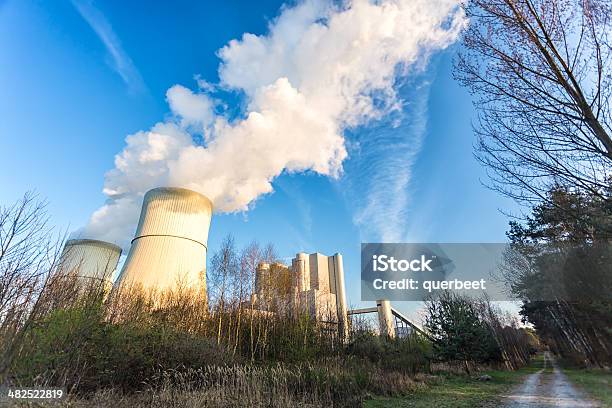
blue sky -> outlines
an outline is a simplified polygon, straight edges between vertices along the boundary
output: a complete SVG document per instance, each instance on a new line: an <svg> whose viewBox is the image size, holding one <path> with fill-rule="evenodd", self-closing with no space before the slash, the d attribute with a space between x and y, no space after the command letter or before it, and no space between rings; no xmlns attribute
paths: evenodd
<svg viewBox="0 0 612 408"><path fill-rule="evenodd" d="M283 2L264 1L188 2L47 2L0 0L0 204L9 204L28 190L35 190L49 201L49 213L55 226L73 231L86 225L92 213L104 203L104 174L114 167L114 156L125 147L125 137L172 117L165 92L176 83L195 90L195 75L211 83L219 83L219 49L244 33L265 34ZM474 136L470 125L475 115L469 94L452 79L452 59L461 46L454 45L433 54L425 69L413 69L395 79L402 110L344 131L348 154L338 179L311 171L283 173L272 181L274 192L257 197L248 210L214 216L208 244L213 252L225 235L231 232L240 246L256 239L262 243L273 242L281 256L289 258L299 251L344 254L350 304L359 304L359 243L390 237L409 242L504 242L508 218L499 211L516 212L516 205L482 186L486 173L473 157ZM239 116L245 102L238 93L222 92L215 96L234 114Z"/></svg>

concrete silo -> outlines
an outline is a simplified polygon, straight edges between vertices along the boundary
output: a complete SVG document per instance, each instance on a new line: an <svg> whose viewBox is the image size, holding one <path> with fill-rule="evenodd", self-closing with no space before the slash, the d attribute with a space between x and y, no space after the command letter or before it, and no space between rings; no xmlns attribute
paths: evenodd
<svg viewBox="0 0 612 408"><path fill-rule="evenodd" d="M73 239L66 242L61 255L59 265L59 271L63 274L69 274L73 273L80 278L91 279L97 279L109 283L113 273L117 266L121 253L121 247L107 242L89 239Z"/></svg>
<svg viewBox="0 0 612 408"><path fill-rule="evenodd" d="M207 197L191 190L179 188L155 188L145 194L137 231L119 279L119 284L140 285L145 289L155 289L164 290L180 288L194 289L205 296L206 292L206 267L207 241L212 213L212 203Z"/></svg>
<svg viewBox="0 0 612 408"><path fill-rule="evenodd" d="M255 293L260 299L265 297L266 287L267 284L270 280L270 263L262 262L257 265L256 269L255 284Z"/></svg>

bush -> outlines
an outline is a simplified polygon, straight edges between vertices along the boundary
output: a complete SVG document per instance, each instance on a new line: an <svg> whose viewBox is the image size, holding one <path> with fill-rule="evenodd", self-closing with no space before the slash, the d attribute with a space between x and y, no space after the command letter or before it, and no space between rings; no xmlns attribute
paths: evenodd
<svg viewBox="0 0 612 408"><path fill-rule="evenodd" d="M111 324L103 320L100 308L77 308L53 311L26 334L27 338L26 346L14 367L14 380L23 384L38 384L42 382L79 391L86 392L105 387L117 387L125 391L142 388L144 380L150 377L159 369L195 368L207 365L226 364L229 360L228 354L209 339L162 325L143 325L135 323Z"/></svg>
<svg viewBox="0 0 612 408"><path fill-rule="evenodd" d="M23 348L19 358L15 360L14 379L19 383L29 385L41 383L66 386L70 388L76 385L84 378L88 377L87 370L91 368L91 356L97 353L96 349L103 335L104 325L100 323L99 308L93 307L84 308L62 309L54 311L40 321L33 324L24 334L25 340Z"/></svg>
<svg viewBox="0 0 612 408"><path fill-rule="evenodd" d="M349 354L357 357L364 358L386 369L412 374L422 371L429 370L431 355L431 343L416 333L404 338L391 338L378 336L368 331L354 333L350 342L347 350Z"/></svg>

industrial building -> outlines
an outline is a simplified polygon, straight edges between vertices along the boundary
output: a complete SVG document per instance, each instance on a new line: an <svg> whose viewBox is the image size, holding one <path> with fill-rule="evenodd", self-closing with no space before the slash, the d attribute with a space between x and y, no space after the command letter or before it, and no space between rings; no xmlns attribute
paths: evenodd
<svg viewBox="0 0 612 408"><path fill-rule="evenodd" d="M206 297L206 263L208 235L212 213L212 202L202 194L186 189L165 187L152 189L145 194L138 226L129 252L118 280L119 285L137 285L146 290L153 289L163 291L180 288L194 290Z"/></svg>
<svg viewBox="0 0 612 408"><path fill-rule="evenodd" d="M94 281L94 283L100 282L104 285L108 285L111 281L112 275L116 268L121 254L121 248L114 244L102 241L90 239L73 239L66 241L58 265L59 273L63 275L74 274L86 283Z"/></svg>
<svg viewBox="0 0 612 408"><path fill-rule="evenodd" d="M425 333L391 305L389 300L378 300L376 307L348 310L346 298L342 255L338 253L332 256L326 256L319 253L308 254L299 252L292 260L290 267L280 263L260 263L257 268L255 279L255 292L252 296L251 303L255 310L276 313L306 313L322 324L338 331L340 338L347 339L349 332L349 316L368 314L377 314L378 333L383 336L392 337L404 337L414 332Z"/></svg>
<svg viewBox="0 0 612 408"><path fill-rule="evenodd" d="M343 338L348 337L348 320L342 254L327 256L317 253L310 254L298 253L289 266L278 263L262 263L257 267L255 283L255 292L252 299L253 304L258 310L277 311L289 311L308 314L320 322L337 326L338 333Z"/></svg>

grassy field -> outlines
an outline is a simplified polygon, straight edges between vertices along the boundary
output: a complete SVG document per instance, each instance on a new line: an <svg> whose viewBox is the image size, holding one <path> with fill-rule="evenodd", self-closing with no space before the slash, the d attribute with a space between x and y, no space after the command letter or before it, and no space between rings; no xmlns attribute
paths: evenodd
<svg viewBox="0 0 612 408"><path fill-rule="evenodd" d="M496 406L499 396L515 385L521 382L525 375L535 372L543 368L551 369L545 366L543 357L539 356L529 366L516 371L489 371L481 374L489 374L493 380L484 382L465 376L454 375L450 376L440 376L435 380L431 381L428 387L407 396L392 398L375 398L366 402L365 407L370 408L381 408L385 407L396 408L423 408L428 407L449 408L492 407Z"/></svg>
<svg viewBox="0 0 612 408"><path fill-rule="evenodd" d="M423 408L433 406L443 408L493 407L497 406L499 396L517 384L521 382L525 375L532 373L544 368L544 373L552 373L552 366L545 364L543 356L536 357L530 366L513 372L505 371L490 371L485 373L492 377L492 381L484 382L465 376L440 376L430 381L428 386L408 396L391 398L375 398L364 404L368 408L381 408L385 407L398 408ZM603 370L588 370L572 368L563 368L563 371L574 384L595 400L599 401L606 407L612 407L612 372Z"/></svg>
<svg viewBox="0 0 612 408"><path fill-rule="evenodd" d="M563 371L574 384L595 399L601 402L608 407L612 407L612 372L601 370L588 370L580 369L564 368Z"/></svg>

